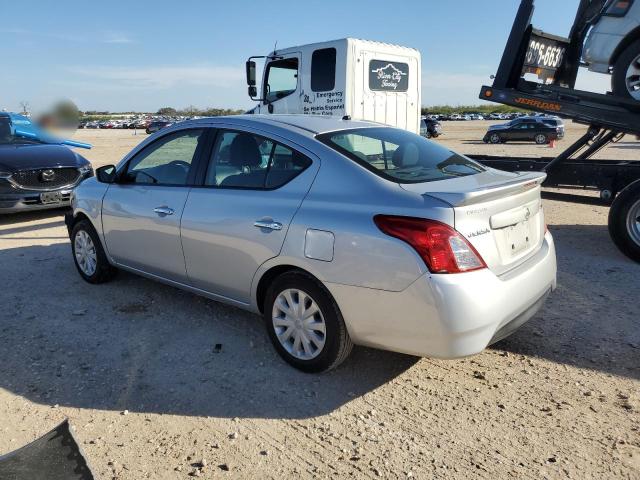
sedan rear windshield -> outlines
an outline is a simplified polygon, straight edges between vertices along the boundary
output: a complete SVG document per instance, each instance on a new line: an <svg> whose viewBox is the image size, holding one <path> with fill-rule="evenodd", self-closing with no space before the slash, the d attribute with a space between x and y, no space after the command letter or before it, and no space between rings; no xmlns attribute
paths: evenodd
<svg viewBox="0 0 640 480"><path fill-rule="evenodd" d="M481 165L422 137L404 130L385 127L375 127L329 132L316 137L320 141L381 177L399 183L420 183L476 174L485 170Z"/></svg>

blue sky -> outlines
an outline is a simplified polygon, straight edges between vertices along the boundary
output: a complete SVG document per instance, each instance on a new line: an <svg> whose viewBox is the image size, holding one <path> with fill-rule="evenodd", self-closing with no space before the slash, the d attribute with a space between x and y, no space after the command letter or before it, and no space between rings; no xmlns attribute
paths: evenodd
<svg viewBox="0 0 640 480"><path fill-rule="evenodd" d="M2 1L0 7L0 58L4 60L0 76L0 108L18 110L20 101L26 100L36 109L51 101L62 98L71 98L84 110L135 110L154 111L163 106L184 107L191 104L198 106L245 108L253 105L246 95L244 62L248 56L266 54L275 44L284 47L350 36L399 44L419 49L422 53L423 105L480 103L476 96L480 87L496 69L518 5L519 0L487 0L357 1L341 0L307 1L273 0L269 2L172 0L144 1L33 1ZM538 0L534 25L550 32L567 35L579 0ZM607 79L586 75L582 85L601 90Z"/></svg>

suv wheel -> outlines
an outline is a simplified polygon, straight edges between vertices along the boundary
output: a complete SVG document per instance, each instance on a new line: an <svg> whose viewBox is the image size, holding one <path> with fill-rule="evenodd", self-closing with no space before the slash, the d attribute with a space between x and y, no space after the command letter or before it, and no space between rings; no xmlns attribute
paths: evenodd
<svg viewBox="0 0 640 480"><path fill-rule="evenodd" d="M97 284L107 282L114 276L117 271L114 267L109 264L97 234L91 223L87 220L80 220L74 226L71 233L71 244L74 262L78 271L84 280L90 283Z"/></svg>
<svg viewBox="0 0 640 480"><path fill-rule="evenodd" d="M640 101L640 40L636 40L623 51L616 61L613 67L612 86L612 90L616 96L624 97Z"/></svg>
<svg viewBox="0 0 640 480"><path fill-rule="evenodd" d="M331 370L339 365L348 357L353 345L338 307L331 295L317 280L304 272L288 272L276 278L267 291L264 306L264 319L271 340L276 350L283 359L293 366L305 372L314 373Z"/></svg>
<svg viewBox="0 0 640 480"><path fill-rule="evenodd" d="M548 139L546 135L544 134L536 134L534 138L535 143L539 145L546 144L548 143Z"/></svg>

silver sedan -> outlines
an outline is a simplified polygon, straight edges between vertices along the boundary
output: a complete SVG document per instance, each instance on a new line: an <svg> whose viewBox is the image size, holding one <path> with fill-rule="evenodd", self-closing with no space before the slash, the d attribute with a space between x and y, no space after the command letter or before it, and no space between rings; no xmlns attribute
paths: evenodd
<svg viewBox="0 0 640 480"><path fill-rule="evenodd" d="M75 190L72 200L73 212L66 217L74 261L81 276L90 283L104 283L120 268L262 315L275 348L286 361L303 371L318 372L334 368L347 357L354 343L421 356L454 358L478 353L534 316L556 284L556 263L553 239L546 229L540 197L541 173L509 173L490 169L412 133L374 123L315 116L247 115L196 120L172 126L145 140L116 166L104 166Z"/></svg>

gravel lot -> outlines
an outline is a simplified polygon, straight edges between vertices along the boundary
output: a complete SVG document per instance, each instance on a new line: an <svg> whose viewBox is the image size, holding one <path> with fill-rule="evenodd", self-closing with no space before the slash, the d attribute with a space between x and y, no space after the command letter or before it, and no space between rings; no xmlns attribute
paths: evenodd
<svg viewBox="0 0 640 480"><path fill-rule="evenodd" d="M361 348L339 370L319 376L301 374L281 362L270 345L259 317L123 272L110 284L95 286L84 283L74 269L61 211L3 216L0 220L0 384L0 454L11 451L41 435L68 417L98 479L236 478L508 478L639 479L640 470L640 268L618 252L609 239L606 224L608 210L592 196L578 198L549 191L544 202L549 227L557 242L560 286L546 304L542 318L531 321L511 337L475 357L454 361L438 361ZM445 122L446 135L440 141L464 153L554 155L559 151L533 145L488 146L478 142L489 122ZM86 155L96 166L116 162L146 135L134 136L132 131L88 131L79 131L75 138L95 144ZM601 157L639 159L640 144L631 138L602 153ZM563 147L583 132L583 127L569 125Z"/></svg>

